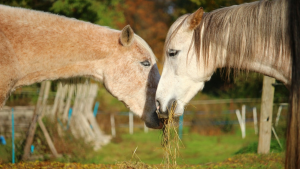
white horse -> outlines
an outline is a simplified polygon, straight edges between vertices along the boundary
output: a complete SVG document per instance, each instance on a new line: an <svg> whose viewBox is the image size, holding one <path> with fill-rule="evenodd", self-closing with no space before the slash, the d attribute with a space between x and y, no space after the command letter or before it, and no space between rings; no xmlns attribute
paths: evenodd
<svg viewBox="0 0 300 169"><path fill-rule="evenodd" d="M113 95L126 104L129 109L144 120L147 126L153 128L159 128L159 121L156 113L155 98L155 94L160 77L156 63L156 58L149 46L143 39L134 34L133 30L128 26L124 27L122 31L115 30L105 27L48 13L31 10L0 5L0 108L4 105L5 101L13 90L24 85L28 85L46 80L84 76L93 78L103 83L108 91Z"/></svg>
<svg viewBox="0 0 300 169"><path fill-rule="evenodd" d="M202 7L193 13L182 16L175 21L169 30L165 44L165 60L162 74L156 94L156 102L161 116L168 116L167 111L175 100L177 103L177 107L175 111L175 115L180 116L184 111L184 106L195 96L198 91L203 89L205 82L209 80L216 69L226 67L229 74L230 68L237 70L241 69L258 72L275 78L281 81L289 88L292 84L291 36L294 36L291 32L289 25L295 25L300 23L294 22L297 12L299 13L299 6L295 7L292 15L289 11L293 5L286 0L275 0L269 1L265 0L263 1L250 3L223 8L208 13L204 13ZM291 116L292 121L289 123L287 157L287 168L300 168L300 150L299 146L300 134L300 121L299 109L295 108ZM299 100L297 95L293 106L297 106ZM299 32L299 28L295 26L294 32ZM294 92L299 94L299 86ZM294 84L300 84L297 79ZM294 20L290 21L290 17L294 17ZM299 69L296 65L295 72ZM298 42L297 36L294 42Z"/></svg>

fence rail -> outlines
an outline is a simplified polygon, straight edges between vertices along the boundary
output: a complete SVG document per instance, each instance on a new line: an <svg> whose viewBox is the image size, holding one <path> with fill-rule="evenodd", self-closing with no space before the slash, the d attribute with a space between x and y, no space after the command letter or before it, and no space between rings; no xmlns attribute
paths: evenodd
<svg viewBox="0 0 300 169"><path fill-rule="evenodd" d="M239 125L242 131L242 136L245 137L244 134L245 131L244 126L248 123L253 123L255 132L256 134L258 131L258 127L257 125L259 120L258 117L256 107L250 106L244 106L240 110L227 110L219 112L215 111L189 111L185 112L182 124L184 126L202 127L203 128L212 126L235 125ZM141 120L137 121L132 112L120 112L113 114L108 114L110 117L109 121L110 123L111 129L110 131L112 136L115 137L119 128L128 128L128 132L133 135L134 131L134 128L144 129L144 132L148 132L149 130ZM33 116L34 106L14 106L15 134L16 137L26 134ZM11 129L12 125L11 116L11 107L4 107L0 112L0 135L4 135L6 137L11 137ZM276 117L274 121L276 127L280 119L284 120L286 118L282 116L282 110L289 105L285 103L281 103L275 105L278 106L278 111L274 110L274 114L276 114ZM217 102L212 100L204 101L195 101L191 104L197 104L212 103L216 104L229 103L234 99L225 99ZM121 123L115 120L116 117L128 118L128 123L124 123L124 119ZM259 99L235 99L238 102L242 101L253 100L255 101ZM106 114L106 113L99 111L95 114L100 115Z"/></svg>

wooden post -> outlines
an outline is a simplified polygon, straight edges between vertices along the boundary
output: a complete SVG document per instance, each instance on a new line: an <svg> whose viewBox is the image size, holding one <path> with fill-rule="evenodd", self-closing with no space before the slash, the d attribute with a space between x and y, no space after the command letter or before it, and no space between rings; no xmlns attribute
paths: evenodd
<svg viewBox="0 0 300 169"><path fill-rule="evenodd" d="M43 115L44 115L46 107L47 102L50 89L51 85L51 82L50 81L46 81L45 84L45 88L43 93L43 97L41 110L40 115L41 113L41 119Z"/></svg>
<svg viewBox="0 0 300 169"><path fill-rule="evenodd" d="M244 123L242 119L242 117L240 112L241 111L237 109L236 111L235 111L237 116L240 127L241 128L242 138L245 138L245 132Z"/></svg>
<svg viewBox="0 0 300 169"><path fill-rule="evenodd" d="M257 121L257 110L255 106L253 109L253 118L254 124L255 134L258 134L258 130Z"/></svg>
<svg viewBox="0 0 300 169"><path fill-rule="evenodd" d="M129 133L132 134L133 134L133 113L131 112L129 112Z"/></svg>
<svg viewBox="0 0 300 169"><path fill-rule="evenodd" d="M46 140L51 151L54 157L58 157L58 154L53 143L49 134L44 124L41 119L41 117L39 117L38 120L39 125L42 130Z"/></svg>
<svg viewBox="0 0 300 169"><path fill-rule="evenodd" d="M41 104L42 104L42 99L44 91L46 84L46 82L42 82L40 90L38 99L37 104L35 108L35 109L32 122L31 121L30 127L28 132L24 149L24 153L22 157L22 161L26 161L29 157L30 153L30 148L32 144L34 135L36 129L36 125Z"/></svg>
<svg viewBox="0 0 300 169"><path fill-rule="evenodd" d="M275 82L275 79L264 75L263 86L262 98L261 107L260 121L259 138L258 149L258 153L262 154L266 154L269 153L270 149L271 135L272 131L272 120L273 104L274 92L274 88L271 84Z"/></svg>
<svg viewBox="0 0 300 169"><path fill-rule="evenodd" d="M53 120L56 115L56 113L57 109L60 96L62 92L62 84L60 83L59 82L58 86L54 102L50 117L51 117Z"/></svg>
<svg viewBox="0 0 300 169"><path fill-rule="evenodd" d="M282 109L282 105L280 105L278 111L276 119L275 126L277 126L279 121L280 116Z"/></svg>
<svg viewBox="0 0 300 169"><path fill-rule="evenodd" d="M246 135L246 105L242 105L242 118L243 122L244 134L244 138Z"/></svg>
<svg viewBox="0 0 300 169"><path fill-rule="evenodd" d="M115 137L116 135L115 123L114 114L110 114L111 130L112 136Z"/></svg>
<svg viewBox="0 0 300 169"><path fill-rule="evenodd" d="M74 93L75 87L74 85L70 85L68 91L68 96L65 107L62 120L65 122L68 120L68 113L70 110L71 100Z"/></svg>
<svg viewBox="0 0 300 169"><path fill-rule="evenodd" d="M274 127L272 127L272 130L275 137L278 143L282 150L282 148L283 148L277 135L275 131Z"/></svg>
<svg viewBox="0 0 300 169"><path fill-rule="evenodd" d="M144 132L147 133L148 133L148 129L149 130L145 123L144 124Z"/></svg>

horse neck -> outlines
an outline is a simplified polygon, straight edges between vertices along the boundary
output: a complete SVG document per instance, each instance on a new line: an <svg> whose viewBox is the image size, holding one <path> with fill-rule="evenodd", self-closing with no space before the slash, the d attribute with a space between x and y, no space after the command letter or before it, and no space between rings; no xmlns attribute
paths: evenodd
<svg viewBox="0 0 300 169"><path fill-rule="evenodd" d="M253 58L249 59L244 59L240 60L240 58L236 59L235 59L235 55L228 55L226 54L226 50L222 50L224 51L223 55L217 55L216 60L215 68L232 68L238 70L243 70L257 72L274 78L282 82L287 85L290 84L291 76L291 61L289 56L279 56L279 59L284 59L284 61L280 61L277 63L273 63L275 62L274 57L275 56L271 54L267 55L263 52L261 52L257 51ZM234 62L226 62L230 60L238 60ZM263 56L265 57L260 57ZM227 58L230 57L232 58Z"/></svg>
<svg viewBox="0 0 300 169"><path fill-rule="evenodd" d="M256 2L220 9L207 14L203 19L203 26L199 27L197 31L201 31L201 49L207 61L215 59L212 64L219 68L225 67L230 68L248 70L258 72L275 78L286 84L290 84L291 74L291 69L290 50L289 48L286 21L285 2L276 0L272 1L266 1ZM213 56L208 60L208 56Z"/></svg>
<svg viewBox="0 0 300 169"><path fill-rule="evenodd" d="M12 45L17 58L20 70L20 77L15 87L31 84L45 80L52 80L62 78L66 78L78 76L95 76L96 66L97 64L97 72L101 66L101 62L115 51L118 43L118 32L107 28L94 25L84 22L34 11L13 11L12 9L10 13L6 11L6 16L0 13L0 17L7 17L10 19L5 22L3 20L0 27Z"/></svg>

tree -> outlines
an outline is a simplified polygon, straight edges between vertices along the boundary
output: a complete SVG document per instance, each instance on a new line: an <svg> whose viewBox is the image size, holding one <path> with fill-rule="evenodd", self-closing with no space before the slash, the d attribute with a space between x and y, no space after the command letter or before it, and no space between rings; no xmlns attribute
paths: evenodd
<svg viewBox="0 0 300 169"><path fill-rule="evenodd" d="M122 11L118 10L121 5L122 0L63 0L16 0L0 0L0 4L31 9L54 13L78 19L105 26L108 26L113 28L117 28L117 24L124 23L124 15Z"/></svg>
<svg viewBox="0 0 300 169"><path fill-rule="evenodd" d="M52 6L49 11L51 11L58 14L64 15L68 17L73 17L82 20L88 21L97 24L114 28L117 28L117 24L125 22L124 21L124 16L123 12L118 10L121 3L121 0L87 0L84 1L80 0L57 0Z"/></svg>
<svg viewBox="0 0 300 169"><path fill-rule="evenodd" d="M200 7L204 7L203 8L205 12L209 12L216 9L229 6L236 5L244 3L256 1L257 0L170 0L172 1L171 6L171 7L173 10L173 14L177 19L177 17L187 13L191 13L195 11Z"/></svg>
<svg viewBox="0 0 300 169"><path fill-rule="evenodd" d="M157 58L161 61L162 60L163 48L166 35L169 27L170 21L170 15L166 12L167 4L161 1L157 0L152 1L142 0L125 0L125 6L120 10L124 11L125 18L125 22L119 24L119 28L120 28L128 24L132 27L136 34L142 37L149 45L152 49Z"/></svg>

